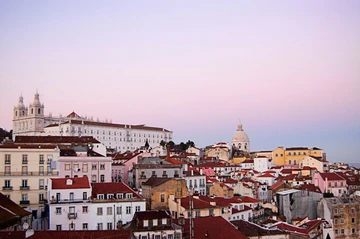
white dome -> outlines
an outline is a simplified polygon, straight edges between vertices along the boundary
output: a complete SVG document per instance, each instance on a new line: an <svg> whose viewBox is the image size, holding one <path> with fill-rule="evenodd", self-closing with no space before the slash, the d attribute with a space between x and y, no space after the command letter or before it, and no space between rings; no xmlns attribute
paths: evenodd
<svg viewBox="0 0 360 239"><path fill-rule="evenodd" d="M239 124L238 127L237 131L235 133L232 138L232 142L234 143L241 142L248 142L250 141L248 136L244 130L243 131L242 124Z"/></svg>

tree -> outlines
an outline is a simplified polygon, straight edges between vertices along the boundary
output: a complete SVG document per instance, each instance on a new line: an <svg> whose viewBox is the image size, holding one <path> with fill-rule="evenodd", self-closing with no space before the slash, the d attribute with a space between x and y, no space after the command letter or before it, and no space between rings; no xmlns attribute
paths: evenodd
<svg viewBox="0 0 360 239"><path fill-rule="evenodd" d="M163 140L161 140L160 145L160 146L165 147L166 146L166 142Z"/></svg>
<svg viewBox="0 0 360 239"><path fill-rule="evenodd" d="M187 145L186 149L188 149L190 147L195 147L195 143L192 141L188 140L186 143L186 147Z"/></svg>
<svg viewBox="0 0 360 239"><path fill-rule="evenodd" d="M147 150L149 148L149 144L147 139L146 138L145 147Z"/></svg>
<svg viewBox="0 0 360 239"><path fill-rule="evenodd" d="M6 129L0 128L0 139L5 139L7 137L10 139L12 139L12 130L8 131Z"/></svg>
<svg viewBox="0 0 360 239"><path fill-rule="evenodd" d="M166 145L170 147L170 149L173 149L175 145L176 144L172 141L169 141Z"/></svg>
<svg viewBox="0 0 360 239"><path fill-rule="evenodd" d="M182 141L179 145L181 149L181 150L185 151L187 148L187 144L186 144L183 142Z"/></svg>

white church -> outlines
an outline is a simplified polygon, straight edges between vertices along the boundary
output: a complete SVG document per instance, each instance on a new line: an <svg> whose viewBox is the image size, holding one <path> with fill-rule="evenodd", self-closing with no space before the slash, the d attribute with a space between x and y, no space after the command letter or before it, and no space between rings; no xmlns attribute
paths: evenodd
<svg viewBox="0 0 360 239"><path fill-rule="evenodd" d="M129 150L134 150L143 146L148 142L150 147L158 146L162 140L168 142L172 140L173 132L164 128L154 127L143 125L135 125L119 124L106 121L104 122L94 120L80 116L74 112L71 113L65 117L54 117L50 115L45 116L44 105L40 101L38 92L36 92L33 103L26 107L22 96L19 97L19 103L14 107L13 118L13 139L20 135L33 136L49 135L54 136L92 136L101 142L108 148L115 149L116 151L123 152Z"/></svg>

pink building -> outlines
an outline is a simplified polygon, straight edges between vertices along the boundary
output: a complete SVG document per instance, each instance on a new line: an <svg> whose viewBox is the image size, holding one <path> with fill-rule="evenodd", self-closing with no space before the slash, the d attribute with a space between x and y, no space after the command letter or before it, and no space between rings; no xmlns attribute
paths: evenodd
<svg viewBox="0 0 360 239"><path fill-rule="evenodd" d="M152 153L145 152L141 152L137 150L133 152L117 153L112 156L112 170L111 174L113 183L114 182L123 182L129 185L129 172L133 169L133 165L137 164L139 156L140 157L150 157Z"/></svg>
<svg viewBox="0 0 360 239"><path fill-rule="evenodd" d="M342 194L347 192L347 187L346 180L336 173L324 173L316 172L313 177L313 181L312 182L314 185L319 187L322 193L333 193L334 196L337 197L341 196Z"/></svg>
<svg viewBox="0 0 360 239"><path fill-rule="evenodd" d="M60 155L57 166L59 170L59 178L65 178L88 177L91 182L111 182L111 166L112 161L111 157L106 157L95 152L91 150L84 151L77 149L60 149Z"/></svg>

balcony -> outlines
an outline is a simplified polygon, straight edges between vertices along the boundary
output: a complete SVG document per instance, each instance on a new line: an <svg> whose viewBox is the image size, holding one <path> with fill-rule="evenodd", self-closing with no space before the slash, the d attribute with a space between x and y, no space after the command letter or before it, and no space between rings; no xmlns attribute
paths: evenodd
<svg viewBox="0 0 360 239"><path fill-rule="evenodd" d="M44 164L44 160L39 160L39 164Z"/></svg>
<svg viewBox="0 0 360 239"><path fill-rule="evenodd" d="M163 178L167 178L169 176L167 174L163 174L162 176Z"/></svg>
<svg viewBox="0 0 360 239"><path fill-rule="evenodd" d="M28 161L26 160L22 160L22 164L28 164Z"/></svg>
<svg viewBox="0 0 360 239"><path fill-rule="evenodd" d="M179 174L174 174L174 177L177 178L179 177Z"/></svg>
<svg viewBox="0 0 360 239"><path fill-rule="evenodd" d="M21 200L20 203L20 205L30 204L30 201L28 200Z"/></svg>
<svg viewBox="0 0 360 239"><path fill-rule="evenodd" d="M200 187L205 187L207 185L203 184L200 184Z"/></svg>
<svg viewBox="0 0 360 239"><path fill-rule="evenodd" d="M43 190L44 188L43 184L42 186L41 184L39 187L40 190Z"/></svg>
<svg viewBox="0 0 360 239"><path fill-rule="evenodd" d="M68 219L76 219L77 217L77 213L68 213Z"/></svg>
<svg viewBox="0 0 360 239"><path fill-rule="evenodd" d="M5 160L5 164L11 164L11 161L9 160Z"/></svg>
<svg viewBox="0 0 360 239"><path fill-rule="evenodd" d="M20 186L20 190L30 190L30 186Z"/></svg>
<svg viewBox="0 0 360 239"><path fill-rule="evenodd" d="M45 199L43 200L39 200L39 204L46 204L46 200Z"/></svg>
<svg viewBox="0 0 360 239"><path fill-rule="evenodd" d="M140 175L140 178L146 178L146 175Z"/></svg>
<svg viewBox="0 0 360 239"><path fill-rule="evenodd" d="M48 160L47 163L47 164L51 164L52 160Z"/></svg>
<svg viewBox="0 0 360 239"><path fill-rule="evenodd" d="M49 172L37 171L27 172L29 171L26 171L22 172L0 172L0 176L22 176L26 175L27 176L52 176L56 175L55 176L59 175L59 172L57 171Z"/></svg>
<svg viewBox="0 0 360 239"><path fill-rule="evenodd" d="M9 190L13 190L13 187L11 186L3 186L3 189L4 191Z"/></svg>

